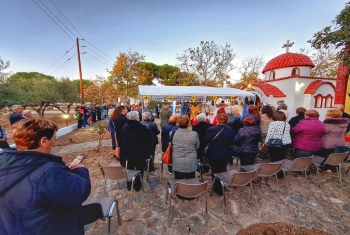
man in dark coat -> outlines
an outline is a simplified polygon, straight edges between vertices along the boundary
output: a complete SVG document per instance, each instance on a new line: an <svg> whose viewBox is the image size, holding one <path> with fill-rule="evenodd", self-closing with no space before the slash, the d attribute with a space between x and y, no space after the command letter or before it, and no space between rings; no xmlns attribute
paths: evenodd
<svg viewBox="0 0 350 235"><path fill-rule="evenodd" d="M12 126L15 122L16 122L20 120L25 118L22 113L23 111L23 107L20 105L13 105L12 108L13 113L10 116L10 122Z"/></svg>
<svg viewBox="0 0 350 235"><path fill-rule="evenodd" d="M63 234L72 235L84 235L84 224L80 212L82 208L82 204L89 196L91 189L89 174L87 169L81 164L71 164L69 167L63 162L61 157L49 154L56 138L57 125L53 122L48 120L32 118L22 120L14 124L14 129L13 138L16 144L18 150L5 150L0 155L0 206L1 210L0 217L0 234L42 234L59 235Z"/></svg>
<svg viewBox="0 0 350 235"><path fill-rule="evenodd" d="M127 169L134 170L140 170L142 177L146 164L145 160L150 158L153 143L151 133L146 126L141 124L139 121L139 116L137 111L132 111L127 114L127 124L124 125L122 129L122 135L125 157L128 162ZM135 190L140 190L141 186L141 181L139 184L138 180L135 184Z"/></svg>
<svg viewBox="0 0 350 235"><path fill-rule="evenodd" d="M120 162L121 166L125 167L125 161L124 147L123 143L122 130L123 126L127 123L126 113L128 112L125 106L119 106L117 109L119 114L114 120L115 131L116 135L117 145L120 149Z"/></svg>

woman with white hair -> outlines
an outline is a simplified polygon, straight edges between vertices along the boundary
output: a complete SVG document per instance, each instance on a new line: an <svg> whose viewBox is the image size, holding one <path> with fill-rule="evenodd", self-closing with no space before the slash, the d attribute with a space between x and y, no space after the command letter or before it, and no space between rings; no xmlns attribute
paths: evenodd
<svg viewBox="0 0 350 235"><path fill-rule="evenodd" d="M153 157L151 160L150 165L150 167L149 171L154 171L154 162L156 145L159 143L157 135L161 134L156 123L152 122L151 117L151 113L149 112L144 112L143 114L142 112L143 120L144 121L140 122L141 124L146 126L149 131L151 132L152 138L152 147L151 154Z"/></svg>
<svg viewBox="0 0 350 235"><path fill-rule="evenodd" d="M200 144L200 146L197 153L198 153L197 158L199 158L201 161L202 162L204 154L203 151L205 146L204 141L204 137L208 129L209 128L213 126L212 124L206 122L206 115L203 113L201 113L196 116L196 118L199 122L198 124L193 126L191 130L197 132L199 138Z"/></svg>
<svg viewBox="0 0 350 235"><path fill-rule="evenodd" d="M146 164L145 160L149 158L152 153L152 138L151 133L146 126L142 125L139 121L139 113L136 111L131 111L126 114L127 122L123 127L121 131L122 135L123 143L123 149L125 157L128 162L127 169L132 170L140 170L143 178L143 173L145 169ZM141 189L141 181L135 181L135 190L138 191ZM128 189L131 187L128 183Z"/></svg>
<svg viewBox="0 0 350 235"><path fill-rule="evenodd" d="M236 107L232 106L229 106L225 108L225 113L227 114L228 120L226 124L226 126L228 126L232 129L233 137L234 139L237 134L240 128L244 127L243 126L240 114L240 110Z"/></svg>

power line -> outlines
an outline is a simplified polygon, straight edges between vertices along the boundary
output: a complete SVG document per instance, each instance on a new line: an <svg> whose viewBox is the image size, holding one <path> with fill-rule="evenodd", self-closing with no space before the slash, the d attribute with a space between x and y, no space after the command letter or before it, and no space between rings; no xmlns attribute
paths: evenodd
<svg viewBox="0 0 350 235"><path fill-rule="evenodd" d="M50 75L51 75L57 70L61 67L66 63L73 57L77 54L77 52L66 61L53 71Z"/></svg>
<svg viewBox="0 0 350 235"><path fill-rule="evenodd" d="M60 12L70 24L80 35L83 39L83 35L79 32L77 28L75 27L74 26L70 21L64 14L56 5L52 0L50 0L52 3Z"/></svg>
<svg viewBox="0 0 350 235"><path fill-rule="evenodd" d="M56 63L55 61L48 69L46 69L44 73L46 73L46 71L47 71L53 66L63 57L67 54L68 54L70 50L74 47L76 46L74 44L70 49L63 54L57 61L56 59Z"/></svg>
<svg viewBox="0 0 350 235"><path fill-rule="evenodd" d="M111 62L107 60L103 57L90 48L84 44L82 43L84 47L92 52L96 55L98 56L106 62L109 63Z"/></svg>
<svg viewBox="0 0 350 235"><path fill-rule="evenodd" d="M79 34L83 39L84 37L72 23L64 14L57 6L52 0L50 0L52 3L64 17L70 24ZM106 56L113 61L114 61L114 60L100 50L88 41L84 39L81 40L83 40L90 44L92 46L104 55ZM97 54L96 52L93 53ZM102 57L101 55L100 57Z"/></svg>
<svg viewBox="0 0 350 235"><path fill-rule="evenodd" d="M112 66L112 65L105 62L92 55L87 52L85 53L88 55L89 55L94 58L105 64L109 65L107 66Z"/></svg>
<svg viewBox="0 0 350 235"><path fill-rule="evenodd" d="M74 33L59 19L45 4L40 0L38 1L40 1L42 5L44 5L45 8L54 16L55 16L58 21L60 21L61 24L72 34L76 37Z"/></svg>
<svg viewBox="0 0 350 235"><path fill-rule="evenodd" d="M33 0L34 3L39 6L42 10L43 11L58 25L56 26L59 26L64 33L74 41L76 41L60 26L46 11L36 2L34 1L36 0Z"/></svg>
<svg viewBox="0 0 350 235"><path fill-rule="evenodd" d="M88 41L84 39L82 39L88 43L96 49L109 58L113 61L113 59L101 51L96 47L93 45Z"/></svg>

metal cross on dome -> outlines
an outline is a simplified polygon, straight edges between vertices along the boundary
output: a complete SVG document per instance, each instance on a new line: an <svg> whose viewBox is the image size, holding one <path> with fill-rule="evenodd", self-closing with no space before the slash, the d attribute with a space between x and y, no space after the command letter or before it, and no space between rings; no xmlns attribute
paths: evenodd
<svg viewBox="0 0 350 235"><path fill-rule="evenodd" d="M287 40L287 43L283 44L282 48L286 48L286 53L290 52L289 51L289 47L293 47L291 46L295 43L293 42L289 43L289 40Z"/></svg>

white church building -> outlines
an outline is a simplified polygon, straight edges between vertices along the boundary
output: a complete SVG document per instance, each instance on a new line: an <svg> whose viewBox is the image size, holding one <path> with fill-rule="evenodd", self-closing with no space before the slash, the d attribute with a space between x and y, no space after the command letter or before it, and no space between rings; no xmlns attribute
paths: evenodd
<svg viewBox="0 0 350 235"><path fill-rule="evenodd" d="M263 81L250 84L242 88L242 90L246 90L256 94L256 103L259 104L264 102L272 105L276 107L279 100L283 100L288 107L289 115L289 119L294 116L296 108L303 107L308 110L312 109L318 111L320 115L320 120L324 120L325 116L326 110L334 105L336 78L328 78L310 77L311 69L315 66L312 61L308 56L301 54L288 52L288 50L291 45L289 41L283 46L287 48L287 52L272 59L266 64L262 72L265 75Z"/></svg>

